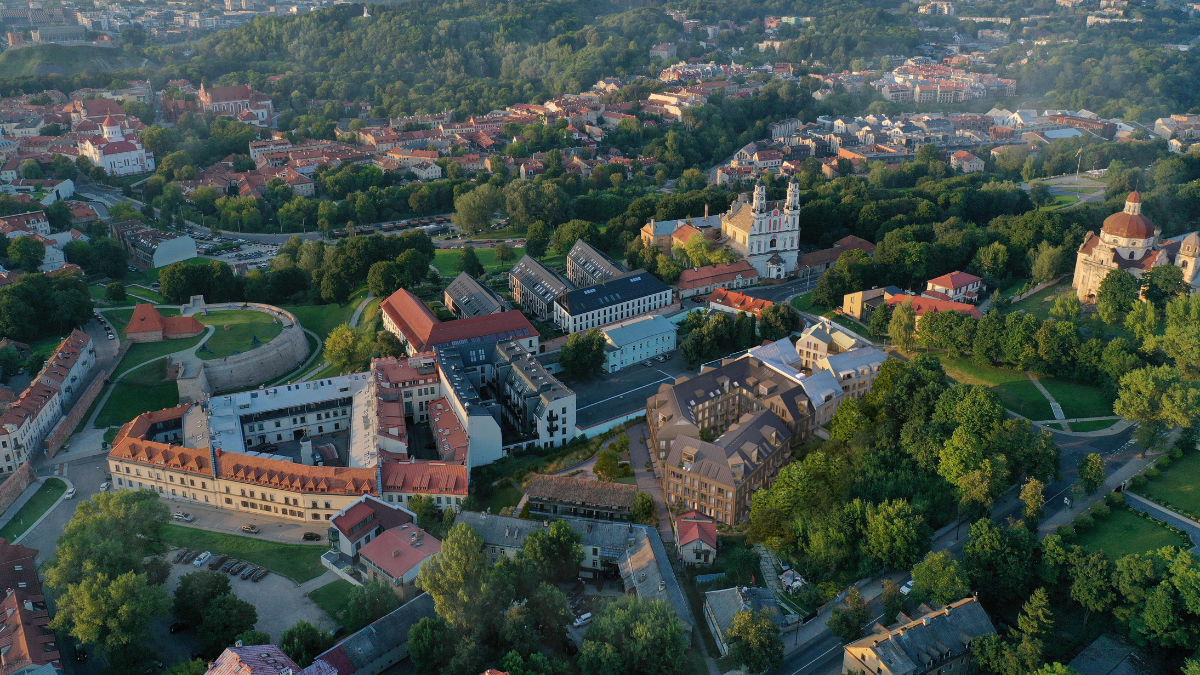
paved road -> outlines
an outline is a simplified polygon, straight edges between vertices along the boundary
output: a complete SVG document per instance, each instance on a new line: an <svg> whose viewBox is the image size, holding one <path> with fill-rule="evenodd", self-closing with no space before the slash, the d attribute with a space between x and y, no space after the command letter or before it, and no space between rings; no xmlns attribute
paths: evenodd
<svg viewBox="0 0 1200 675"><path fill-rule="evenodd" d="M793 297L808 292L815 286L819 277L812 280L795 280L779 284L762 285L746 290L745 294L751 297L777 302L787 302Z"/></svg>
<svg viewBox="0 0 1200 675"><path fill-rule="evenodd" d="M653 470L646 470L647 463L651 461L651 452L649 448L650 438L646 424L643 422L631 427L625 432L630 441L630 458L639 491L649 493L654 500L657 512L660 537L664 542L675 541L670 521L670 514L663 489Z"/></svg>

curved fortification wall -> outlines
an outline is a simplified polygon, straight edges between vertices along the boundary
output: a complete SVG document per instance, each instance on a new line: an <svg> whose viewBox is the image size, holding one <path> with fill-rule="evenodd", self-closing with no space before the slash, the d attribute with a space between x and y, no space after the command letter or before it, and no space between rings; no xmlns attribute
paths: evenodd
<svg viewBox="0 0 1200 675"><path fill-rule="evenodd" d="M217 305L205 305L204 308L212 310L235 308L260 311L276 317L283 323L282 332L268 343L248 352L203 362L204 376L209 392L220 392L262 385L299 367L307 357L307 343L302 327L294 315L278 307L255 303L224 303Z"/></svg>

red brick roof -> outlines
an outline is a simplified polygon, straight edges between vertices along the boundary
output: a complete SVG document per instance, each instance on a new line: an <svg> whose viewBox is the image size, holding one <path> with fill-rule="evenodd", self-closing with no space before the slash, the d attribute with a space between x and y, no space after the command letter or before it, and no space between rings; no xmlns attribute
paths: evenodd
<svg viewBox="0 0 1200 675"><path fill-rule="evenodd" d="M227 647L210 666L206 675L282 675L285 671L293 673L298 672L299 668L280 648L273 645L256 645L243 647Z"/></svg>
<svg viewBox="0 0 1200 675"><path fill-rule="evenodd" d="M920 317L929 312L948 311L954 311L970 315L976 318L982 318L981 312L974 306L969 304L917 296L898 294L887 298L887 304L893 307L911 299L916 316Z"/></svg>
<svg viewBox="0 0 1200 675"><path fill-rule="evenodd" d="M699 539L714 549L717 549L717 531L715 522L709 517L694 510L675 516L679 539L678 546L684 546Z"/></svg>
<svg viewBox="0 0 1200 675"><path fill-rule="evenodd" d="M398 527L386 530L360 549L359 554L373 565L394 579L401 579L415 567L431 556L441 551L441 543L433 536L419 536L419 546L415 546L412 534L425 535L424 531L417 528L410 527L402 529Z"/></svg>
<svg viewBox="0 0 1200 675"><path fill-rule="evenodd" d="M420 299L405 289L400 289L383 301L381 309L401 330L403 338L417 351L426 351L440 345L486 338L507 339L539 336L538 332L521 312L504 312L444 322L440 322L428 309Z"/></svg>
<svg viewBox="0 0 1200 675"><path fill-rule="evenodd" d="M759 276L757 270L748 262L744 260L739 260L735 262L719 264L687 269L682 272L676 285L681 289L689 289L712 284L733 281L739 276L752 279Z"/></svg>
<svg viewBox="0 0 1200 675"><path fill-rule="evenodd" d="M750 314L760 315L762 310L773 305L771 301L750 297L741 293L719 288L709 296L708 302L723 305L739 311L744 311Z"/></svg>
<svg viewBox="0 0 1200 675"><path fill-rule="evenodd" d="M205 328L195 317L165 317L152 305L148 303L142 303L136 305L132 316L126 328L126 335L148 332L162 331L165 338L177 335L190 335L202 332Z"/></svg>
<svg viewBox="0 0 1200 675"><path fill-rule="evenodd" d="M981 278L971 274L959 271L955 271L929 280L926 285L932 287L948 288L952 290L964 287L976 282L981 281Z"/></svg>

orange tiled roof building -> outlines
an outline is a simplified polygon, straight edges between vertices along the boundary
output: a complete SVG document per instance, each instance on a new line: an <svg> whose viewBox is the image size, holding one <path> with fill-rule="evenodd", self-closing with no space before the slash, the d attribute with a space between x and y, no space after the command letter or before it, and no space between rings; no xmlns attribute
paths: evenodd
<svg viewBox="0 0 1200 675"><path fill-rule="evenodd" d="M204 331L204 327L195 317L165 317L151 304L143 303L135 306L133 314L126 328L126 339L132 342L160 342L164 340L188 338L198 335Z"/></svg>

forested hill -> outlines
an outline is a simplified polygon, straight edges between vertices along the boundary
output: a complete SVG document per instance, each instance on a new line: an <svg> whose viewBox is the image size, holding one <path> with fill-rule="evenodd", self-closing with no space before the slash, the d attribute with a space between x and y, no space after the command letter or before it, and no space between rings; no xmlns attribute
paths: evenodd
<svg viewBox="0 0 1200 675"><path fill-rule="evenodd" d="M293 17L260 18L244 26L214 35L196 45L190 59L184 60L179 49L161 50L169 74L197 80L259 83L268 74L288 74L268 89L280 97L296 90L320 99L371 100L390 109L398 104L406 110L458 108L473 114L516 103L585 90L601 77L644 72L650 46L677 33L679 25L659 9L639 8L640 0L527 0L508 2L489 0L417 0L393 5L370 5L371 17L363 17L363 5L345 5Z"/></svg>

